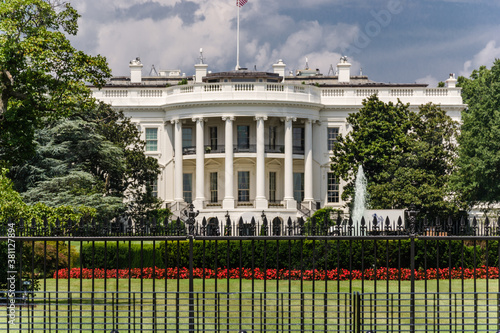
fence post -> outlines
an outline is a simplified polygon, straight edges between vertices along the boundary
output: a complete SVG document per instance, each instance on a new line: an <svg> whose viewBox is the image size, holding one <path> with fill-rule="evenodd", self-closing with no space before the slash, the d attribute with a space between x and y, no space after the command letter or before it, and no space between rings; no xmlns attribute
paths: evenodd
<svg viewBox="0 0 500 333"><path fill-rule="evenodd" d="M361 296L359 292L357 292L356 291L354 300L355 304L355 313L354 318L355 316L354 325L355 325L354 330L357 333L361 333L361 320L362 322L361 315Z"/></svg>
<svg viewBox="0 0 500 333"><path fill-rule="evenodd" d="M416 217L419 212L415 210L415 206L412 204L408 212L409 220L409 232L410 242L411 248L410 246L411 268L411 284L410 307L410 332L415 332L415 249L416 227Z"/></svg>
<svg viewBox="0 0 500 333"><path fill-rule="evenodd" d="M190 235L188 236L189 240L189 329L190 333L195 331L194 312L194 279L193 272L194 268L193 259L193 242L194 236Z"/></svg>

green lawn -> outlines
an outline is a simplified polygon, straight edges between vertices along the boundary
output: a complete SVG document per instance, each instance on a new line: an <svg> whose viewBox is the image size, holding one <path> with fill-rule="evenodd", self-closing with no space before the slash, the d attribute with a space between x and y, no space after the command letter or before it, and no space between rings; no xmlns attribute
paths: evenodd
<svg viewBox="0 0 500 333"><path fill-rule="evenodd" d="M409 329L410 296L410 282L384 281L364 281L341 282L307 281L266 281L234 280L194 280L193 289L195 293L190 302L189 280L156 280L118 279L98 280L69 280L69 294L67 280L48 279L34 298L34 307L17 308L17 324L22 318L23 324L8 327L21 331L59 330L64 331L98 331L109 332L114 324L121 333L140 329L144 331L177 331L189 328L190 305L194 315L193 323L197 331L220 331L237 332L241 328L257 331L306 331L323 330L327 326L329 332L353 330L351 318L355 315L354 296L358 292L366 293L360 305L364 328L372 328L379 332L394 330L403 331ZM450 289L449 280L440 281L416 282L415 314L417 327L426 327L428 331L475 330L496 331L498 320L498 280L490 280L488 286L485 280L452 280ZM0 330L5 331L7 326L3 319L0 323ZM449 292L465 292L463 299L461 294L449 296ZM475 290L478 294L476 298L470 292Z"/></svg>

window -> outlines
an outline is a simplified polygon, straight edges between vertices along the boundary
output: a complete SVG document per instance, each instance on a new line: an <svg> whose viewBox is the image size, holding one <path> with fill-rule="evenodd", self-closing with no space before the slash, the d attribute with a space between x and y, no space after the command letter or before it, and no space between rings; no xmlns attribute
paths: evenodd
<svg viewBox="0 0 500 333"><path fill-rule="evenodd" d="M294 153L303 153L304 151L304 128L298 127L294 127L293 130L293 147Z"/></svg>
<svg viewBox="0 0 500 333"><path fill-rule="evenodd" d="M146 128L146 133L145 131L146 139L146 151L157 151L158 149L158 141L157 128Z"/></svg>
<svg viewBox="0 0 500 333"><path fill-rule="evenodd" d="M327 196L327 202L330 203L338 203L339 201L339 184L337 179L333 173L328 173Z"/></svg>
<svg viewBox="0 0 500 333"><path fill-rule="evenodd" d="M210 202L213 203L217 203L218 201L218 176L217 172L214 172L210 173Z"/></svg>
<svg viewBox="0 0 500 333"><path fill-rule="evenodd" d="M216 150L218 145L218 141L217 134L218 134L217 127L211 127L209 128L210 140L210 146L211 150Z"/></svg>
<svg viewBox="0 0 500 333"><path fill-rule="evenodd" d="M193 146L192 139L192 128L182 128L182 147L184 148Z"/></svg>
<svg viewBox="0 0 500 333"><path fill-rule="evenodd" d="M157 198L158 196L158 183L156 179L148 183L148 189L153 197Z"/></svg>
<svg viewBox="0 0 500 333"><path fill-rule="evenodd" d="M304 173L295 173L294 172L293 177L294 198L297 202L302 202L304 198Z"/></svg>
<svg viewBox="0 0 500 333"><path fill-rule="evenodd" d="M249 130L249 126L247 125L238 125L237 128L237 144L239 149L249 149L250 147L249 138L250 140Z"/></svg>
<svg viewBox="0 0 500 333"><path fill-rule="evenodd" d="M270 172L269 175L269 201L272 202L276 202L276 172Z"/></svg>
<svg viewBox="0 0 500 333"><path fill-rule="evenodd" d="M337 143L337 137L339 133L339 128L337 127L329 127L328 130L328 149L329 151L333 150L333 148L336 141Z"/></svg>
<svg viewBox="0 0 500 333"><path fill-rule="evenodd" d="M250 201L250 196L249 198L250 190L250 173L247 171L239 171L238 174L238 201L242 202L246 202Z"/></svg>
<svg viewBox="0 0 500 333"><path fill-rule="evenodd" d="M269 127L269 147L271 150L275 150L276 149L277 133L277 127L275 126L271 127Z"/></svg>
<svg viewBox="0 0 500 333"><path fill-rule="evenodd" d="M192 201L192 174L185 174L187 173L183 174L183 193L184 201L188 203L191 203Z"/></svg>

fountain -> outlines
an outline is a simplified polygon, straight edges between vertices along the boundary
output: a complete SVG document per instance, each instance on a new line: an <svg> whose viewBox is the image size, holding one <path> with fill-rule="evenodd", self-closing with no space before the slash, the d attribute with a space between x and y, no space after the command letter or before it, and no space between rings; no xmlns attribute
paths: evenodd
<svg viewBox="0 0 500 333"><path fill-rule="evenodd" d="M366 207L367 186L367 182L366 178L364 174L363 168L360 164L356 177L355 184L354 205L352 211L352 215L353 225L356 229L360 226L361 219L364 215Z"/></svg>
<svg viewBox="0 0 500 333"><path fill-rule="evenodd" d="M373 220L376 219L379 230L386 228L384 224L387 217L393 228L399 217L404 221L405 215L405 209L367 209L367 201L368 197L367 188L367 180L364 174L363 167L360 166L357 173L355 183L354 203L351 216L352 216L354 230L359 232L361 224L362 217L365 217L366 226L370 229L373 225Z"/></svg>

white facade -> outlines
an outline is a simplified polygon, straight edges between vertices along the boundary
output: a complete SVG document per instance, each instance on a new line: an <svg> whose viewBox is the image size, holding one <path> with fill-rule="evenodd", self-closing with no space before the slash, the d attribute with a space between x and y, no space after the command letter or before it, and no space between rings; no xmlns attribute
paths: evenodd
<svg viewBox="0 0 500 333"><path fill-rule="evenodd" d="M339 65L340 78L336 76L328 77L317 74L309 76L284 76L285 66L281 60L273 66L275 74L242 70L223 73L207 74L207 64L195 64L196 76L183 85L177 85L184 77L163 76L142 78L137 70L142 66L135 60L130 65L132 78L114 78L101 90L94 90L95 97L125 112L140 128L147 143L147 154L158 159L162 169L157 185L158 195L176 215L186 206L186 201L192 201L202 216L223 218L227 211L233 220L243 215L245 219L258 218L263 211L284 218L308 215L318 207L330 206L342 208L346 205L341 199L342 184L329 173L331 151L328 147L334 140L337 133L346 134L349 130L345 118L362 107L362 100L376 93L383 102L402 100L415 108L429 102L438 104L458 121L464 105L454 77L450 76L446 88L429 88L421 84L382 84L369 81L366 76L350 76L350 64L344 58Z"/></svg>

